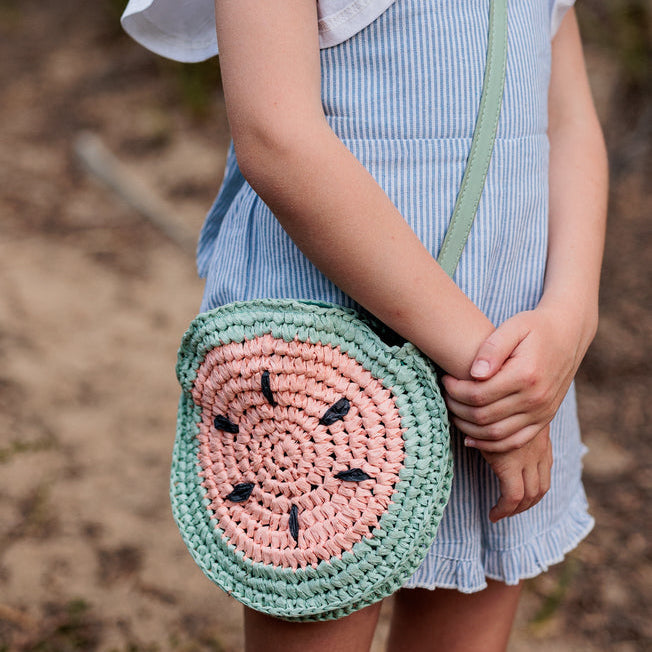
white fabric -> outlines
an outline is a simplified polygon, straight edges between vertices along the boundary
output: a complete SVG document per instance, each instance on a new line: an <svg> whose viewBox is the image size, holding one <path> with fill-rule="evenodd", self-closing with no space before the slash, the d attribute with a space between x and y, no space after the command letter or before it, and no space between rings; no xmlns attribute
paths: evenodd
<svg viewBox="0 0 652 652"><path fill-rule="evenodd" d="M560 25L565 14L568 10L575 2L575 0L549 0L551 7L551 38L554 37Z"/></svg>
<svg viewBox="0 0 652 652"><path fill-rule="evenodd" d="M130 0L120 20L125 31L140 44L159 55L182 62L195 62L207 59L219 53L215 30L214 0ZM316 0L318 9L319 48L325 48L341 43L371 23L387 9L395 0ZM551 15L551 38L555 34L565 13L575 0L549 0Z"/></svg>

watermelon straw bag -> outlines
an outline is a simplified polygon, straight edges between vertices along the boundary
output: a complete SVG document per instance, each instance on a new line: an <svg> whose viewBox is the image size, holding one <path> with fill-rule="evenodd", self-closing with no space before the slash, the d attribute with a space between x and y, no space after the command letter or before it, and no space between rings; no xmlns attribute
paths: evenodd
<svg viewBox="0 0 652 652"><path fill-rule="evenodd" d="M450 493L452 470L447 411L440 393L434 364L409 342L397 341L396 334L372 317L331 304L308 301L262 299L225 305L197 316L185 334L179 351L177 373L182 389L172 467L170 492L174 517L190 553L207 576L228 593L251 608L289 620L322 620L339 618L392 594L418 568L433 540ZM507 0L492 0L487 62L480 106L466 171L438 261L452 277L476 213L493 149L504 84L507 37Z"/></svg>

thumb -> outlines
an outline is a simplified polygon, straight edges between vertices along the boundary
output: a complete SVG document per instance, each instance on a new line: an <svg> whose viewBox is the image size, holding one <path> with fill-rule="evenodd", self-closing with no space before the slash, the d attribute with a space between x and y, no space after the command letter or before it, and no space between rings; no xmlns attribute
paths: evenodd
<svg viewBox="0 0 652 652"><path fill-rule="evenodd" d="M485 380L491 377L502 367L504 363L512 354L516 348L529 332L528 328L517 315L502 324L482 343L477 352L470 370L470 374L476 380Z"/></svg>

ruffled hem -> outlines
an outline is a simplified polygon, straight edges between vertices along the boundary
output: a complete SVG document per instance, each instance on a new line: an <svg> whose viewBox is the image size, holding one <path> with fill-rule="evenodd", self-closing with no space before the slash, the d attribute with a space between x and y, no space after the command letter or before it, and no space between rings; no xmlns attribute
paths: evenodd
<svg viewBox="0 0 652 652"><path fill-rule="evenodd" d="M588 511L585 497L582 493L569 508L566 515L554 526L545 532L538 535L529 543L509 549L487 549L483 554L481 559L455 559L430 552L427 562L429 577L424 577L421 568L404 584L403 588L424 588L432 590L438 588L455 589L463 593L472 593L480 591L487 587L487 578L503 582L508 585L517 585L521 580L534 577L548 570L549 567L562 561L567 553L576 547L594 527L595 521Z"/></svg>

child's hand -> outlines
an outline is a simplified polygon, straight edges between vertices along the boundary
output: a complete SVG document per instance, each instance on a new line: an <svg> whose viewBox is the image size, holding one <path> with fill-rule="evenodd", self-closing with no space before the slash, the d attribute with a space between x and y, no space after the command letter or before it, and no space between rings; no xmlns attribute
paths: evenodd
<svg viewBox="0 0 652 652"><path fill-rule="evenodd" d="M580 343L581 338L570 322L545 308L540 307L534 310L519 313L503 323L480 346L471 370L474 380L459 380L449 375L442 378L446 393L445 398L454 424L466 435L465 444L488 452L505 452L522 446L531 440L551 421L568 390L583 354Z"/></svg>
<svg viewBox="0 0 652 652"><path fill-rule="evenodd" d="M552 461L552 449L549 437L549 426L545 426L535 437L522 447L505 453L482 452L483 456L499 479L501 495L497 503L490 509L489 518L494 523L501 519L525 511L540 501L550 487L550 480Z"/></svg>

